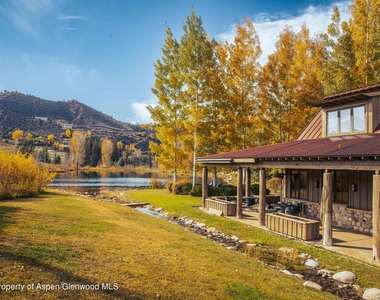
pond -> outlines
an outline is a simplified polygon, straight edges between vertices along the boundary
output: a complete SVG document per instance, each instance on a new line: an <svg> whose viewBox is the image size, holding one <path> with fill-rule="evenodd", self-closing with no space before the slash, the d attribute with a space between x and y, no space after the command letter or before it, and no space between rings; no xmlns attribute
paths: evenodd
<svg viewBox="0 0 380 300"><path fill-rule="evenodd" d="M74 172L59 173L51 184L49 184L49 187L73 192L82 193L88 192L89 194L98 193L102 190L120 188L124 189L137 188L150 188L151 178L155 178L160 181L165 185L167 181L171 179L171 178L161 174L145 173L142 174L134 172L122 172L124 171L117 172L79 171L78 173L74 171Z"/></svg>

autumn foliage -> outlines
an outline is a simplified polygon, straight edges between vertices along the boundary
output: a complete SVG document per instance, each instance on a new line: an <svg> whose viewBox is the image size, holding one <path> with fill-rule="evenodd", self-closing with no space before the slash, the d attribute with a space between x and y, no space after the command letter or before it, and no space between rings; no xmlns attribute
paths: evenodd
<svg viewBox="0 0 380 300"><path fill-rule="evenodd" d="M28 197L36 195L54 178L54 174L49 172L47 169L42 169L31 155L27 157L19 152L15 154L13 154L6 152L0 152L0 199L4 199L22 197Z"/></svg>

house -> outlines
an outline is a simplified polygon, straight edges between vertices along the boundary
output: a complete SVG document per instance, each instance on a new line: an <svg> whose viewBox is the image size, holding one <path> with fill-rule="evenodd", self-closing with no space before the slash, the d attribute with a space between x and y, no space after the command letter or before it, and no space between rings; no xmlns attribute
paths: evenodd
<svg viewBox="0 0 380 300"><path fill-rule="evenodd" d="M49 119L46 117L35 117L35 120L40 120L45 122Z"/></svg>
<svg viewBox="0 0 380 300"><path fill-rule="evenodd" d="M238 171L237 217L242 219L243 175L243 169L247 171L246 179L249 183L250 168L260 168L260 194L259 215L260 225L265 225L265 196L266 168L278 168L282 169L284 188L282 194L284 200L294 203L302 203L304 208L303 212L304 216L310 219L321 220L323 227L323 244L327 246L332 245L332 226L347 228L373 235L373 259L379 261L380 256L380 150L380 83L369 86L327 96L318 105L321 109L295 141L253 148L227 153L213 155L199 158L196 162L203 163L203 206L207 197L207 180L208 168L217 166L236 167ZM249 190L244 193L249 197Z"/></svg>
<svg viewBox="0 0 380 300"><path fill-rule="evenodd" d="M67 129L73 129L73 124L69 124L66 123L62 124L62 129L66 130Z"/></svg>

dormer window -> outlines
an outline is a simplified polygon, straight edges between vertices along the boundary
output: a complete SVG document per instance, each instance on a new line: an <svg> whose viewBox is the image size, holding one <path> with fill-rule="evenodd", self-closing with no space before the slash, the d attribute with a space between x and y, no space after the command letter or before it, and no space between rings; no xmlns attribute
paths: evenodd
<svg viewBox="0 0 380 300"><path fill-rule="evenodd" d="M364 132L366 131L365 120L365 105L351 108L348 108L337 110L327 112L327 135L332 135L343 134Z"/></svg>

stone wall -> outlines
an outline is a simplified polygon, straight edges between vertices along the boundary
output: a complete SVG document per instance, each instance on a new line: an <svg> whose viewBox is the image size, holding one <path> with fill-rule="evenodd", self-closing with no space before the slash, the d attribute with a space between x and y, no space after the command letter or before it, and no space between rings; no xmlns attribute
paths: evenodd
<svg viewBox="0 0 380 300"><path fill-rule="evenodd" d="M361 232L368 233L372 233L372 212L369 211L357 210L350 208L345 207L347 206L341 205L333 204L332 225L344 228L351 229ZM294 201L294 203L301 202L303 205L303 209L302 216L312 219L316 220L320 220L320 207L319 203L298 201Z"/></svg>

